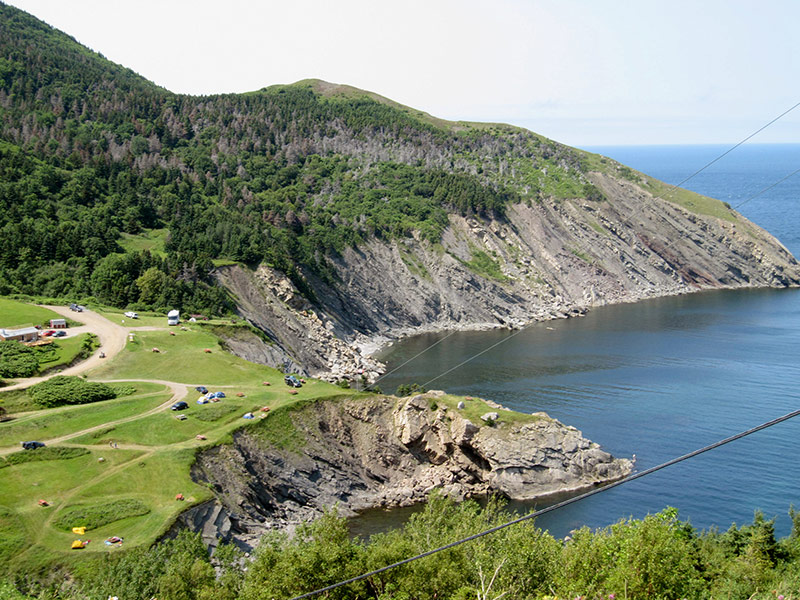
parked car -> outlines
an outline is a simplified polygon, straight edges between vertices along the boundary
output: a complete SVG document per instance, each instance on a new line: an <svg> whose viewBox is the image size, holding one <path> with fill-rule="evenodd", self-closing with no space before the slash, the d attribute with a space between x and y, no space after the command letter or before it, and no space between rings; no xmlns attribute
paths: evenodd
<svg viewBox="0 0 800 600"><path fill-rule="evenodd" d="M130 311L128 311L124 313L124 316L133 319L138 319L138 315L136 312Z"/></svg>
<svg viewBox="0 0 800 600"><path fill-rule="evenodd" d="M70 310L77 312L81 312L86 308L82 306L74 303L73 303L69 305Z"/></svg>
<svg viewBox="0 0 800 600"><path fill-rule="evenodd" d="M298 388L302 387L302 383L293 375L286 375L284 379L285 383L288 385L293 387Z"/></svg>
<svg viewBox="0 0 800 600"><path fill-rule="evenodd" d="M36 441L26 441L21 443L23 448L26 450L31 450L43 447L46 445L42 442Z"/></svg>
<svg viewBox="0 0 800 600"><path fill-rule="evenodd" d="M55 330L47 330L40 334L44 337L48 337L53 335L56 333Z"/></svg>
<svg viewBox="0 0 800 600"><path fill-rule="evenodd" d="M86 308L86 307L81 305L77 305L77 308L78 312L82 312L87 309Z"/></svg>
<svg viewBox="0 0 800 600"><path fill-rule="evenodd" d="M67 332L62 330L60 330L53 333L53 337L65 337L67 334Z"/></svg>
<svg viewBox="0 0 800 600"><path fill-rule="evenodd" d="M184 401L178 401L171 406L171 410L176 411L183 410L188 408L188 403Z"/></svg>
<svg viewBox="0 0 800 600"><path fill-rule="evenodd" d="M208 389L204 386L198 386L195 388L197 392L204 394L208 393Z"/></svg>

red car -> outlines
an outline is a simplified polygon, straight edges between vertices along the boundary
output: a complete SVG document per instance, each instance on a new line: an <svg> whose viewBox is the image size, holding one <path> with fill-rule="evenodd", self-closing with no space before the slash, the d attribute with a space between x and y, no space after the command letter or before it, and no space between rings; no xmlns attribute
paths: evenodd
<svg viewBox="0 0 800 600"><path fill-rule="evenodd" d="M42 333L43 338L44 337L52 336L55 332L55 330L48 330Z"/></svg>

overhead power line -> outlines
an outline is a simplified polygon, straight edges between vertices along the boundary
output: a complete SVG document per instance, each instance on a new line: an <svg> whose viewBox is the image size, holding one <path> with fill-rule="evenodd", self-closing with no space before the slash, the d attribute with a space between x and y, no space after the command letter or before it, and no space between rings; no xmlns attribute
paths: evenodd
<svg viewBox="0 0 800 600"><path fill-rule="evenodd" d="M403 367L411 362L434 347L443 342L458 331L457 329L453 329L447 334L402 363L396 367L380 376L372 385L376 385L382 380Z"/></svg>
<svg viewBox="0 0 800 600"><path fill-rule="evenodd" d="M513 520L442 546L357 576L292 598L291 600L300 600L333 590L337 588L369 578L395 568L455 547L491 534L506 528L537 517L598 494L602 493L670 466L689 459L800 415L800 410L796 410L782 416L678 457L588 492L533 512Z"/></svg>
<svg viewBox="0 0 800 600"><path fill-rule="evenodd" d="M350 584L474 540L527 520L534 518L640 478L677 463L688 459L789 419L800 415L800 409L715 443L627 477L602 487L545 508L495 527L440 547L341 582L290 599L300 600ZM653 199L659 199L676 189L702 172L765 129L800 106L800 101L694 172ZM496 347L506 342L529 327L523 327L501 340L468 358L424 383L424 387L477 358ZM451 336L456 332L452 331L446 335L380 377L376 383L414 360ZM797 174L800 170L798 169L738 204L736 209Z"/></svg>
<svg viewBox="0 0 800 600"><path fill-rule="evenodd" d="M678 183L673 185L667 190L653 199L663 198L664 195L673 191L681 186L685 183L717 162L737 148L774 123L800 106L800 101L761 127L727 150Z"/></svg>
<svg viewBox="0 0 800 600"><path fill-rule="evenodd" d="M660 199L696 176L771 125L800 106L800 102L797 103L753 132L736 144L676 184L673 185L659 195L652 200ZM422 384L422 387L426 387L433 382L464 365L492 349L504 343L529 327L532 323L527 326L521 328L502 340L470 357L453 367ZM449 333L388 372L380 376L373 385L379 382L400 369L444 341L457 331L453 330ZM738 208L798 173L799 169L790 174L743 201L734 208Z"/></svg>
<svg viewBox="0 0 800 600"><path fill-rule="evenodd" d="M788 179L800 172L800 167L798 169L789 174L772 184L762 189L762 190L751 196L734 207L737 211L741 206L758 197Z"/></svg>

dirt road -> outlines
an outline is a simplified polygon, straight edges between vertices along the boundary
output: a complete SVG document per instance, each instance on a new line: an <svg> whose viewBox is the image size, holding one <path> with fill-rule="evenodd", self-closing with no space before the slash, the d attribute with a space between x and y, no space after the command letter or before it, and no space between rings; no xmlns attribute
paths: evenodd
<svg viewBox="0 0 800 600"><path fill-rule="evenodd" d="M45 438L41 440L48 445L53 445L62 443L67 441L101 429L118 425L141 419L156 413L165 411L174 403L187 397L189 385L163 380L156 380L126 379L124 380L104 380L105 383L117 383L134 381L159 383L168 387L172 393L170 399L156 407L141 413L113 421L107 422L78 431L54 438ZM2 456L19 451L19 445L0 448L0 456Z"/></svg>
<svg viewBox="0 0 800 600"><path fill-rule="evenodd" d="M48 376L27 378L23 379L12 385L2 388L2 392L27 387L45 380L54 375L78 375L100 365L103 361L112 359L124 348L129 329L116 324L92 311L85 310L81 313L72 312L67 306L43 306L63 316L82 321L85 325L68 329L70 336L79 335L86 332L92 333L98 336L101 346L87 359L78 364ZM106 358L99 358L100 352L104 353Z"/></svg>

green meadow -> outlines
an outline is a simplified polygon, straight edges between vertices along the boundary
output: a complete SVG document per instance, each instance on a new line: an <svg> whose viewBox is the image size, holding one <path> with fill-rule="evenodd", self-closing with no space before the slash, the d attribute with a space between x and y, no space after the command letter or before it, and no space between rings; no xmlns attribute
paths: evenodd
<svg viewBox="0 0 800 600"><path fill-rule="evenodd" d="M91 405L67 406L41 411L36 411L0 425L0 447L12 445L14 442L33 439L48 439L60 437L76 431L80 431L106 423L113 420L134 416L163 404L171 398L171 394L164 384L135 383L137 390L135 394Z"/></svg>
<svg viewBox="0 0 800 600"><path fill-rule="evenodd" d="M230 441L233 431L249 426L284 449L300 448L305 442L297 434L288 411L302 403L353 395L331 384L311 379L299 390L285 385L282 372L240 359L223 350L213 328L192 323L179 327L163 327L164 317L150 314L143 318L157 320L157 329L136 329L120 353L86 374L89 380L104 381L125 393L115 399L89 404L39 410L24 390L0 391L0 406L6 408L8 419L0 424L0 576L18 573L43 573L57 565L87 566L109 554L154 542L165 533L183 510L213 498L212 490L191 480L190 469L199 450ZM482 400L448 395L435 399L436 408L454 410L461 399L466 403L464 414L480 425L480 416L489 410ZM215 403L197 404L201 394L193 388L201 385L227 395ZM45 449L22 451L20 442L29 440L45 442ZM536 420L536 416L502 412L502 420ZM188 408L177 412L169 409L178 398L187 402ZM71 544L78 539L91 541L84 549L71 550ZM122 546L103 543L110 535L124 538ZM73 534L71 527L89 526L84 535ZM121 313L107 311L110 320L122 319ZM254 419L243 419L244 414L253 413Z"/></svg>
<svg viewBox="0 0 800 600"><path fill-rule="evenodd" d="M0 327L7 328L25 324L45 326L49 325L49 319L62 318L62 316L48 309L15 300L0 297Z"/></svg>
<svg viewBox="0 0 800 600"><path fill-rule="evenodd" d="M136 235L127 233L123 233L119 244L128 252L147 251L162 258L166 257L166 253L164 248L168 232L167 228L145 230L143 233Z"/></svg>
<svg viewBox="0 0 800 600"><path fill-rule="evenodd" d="M90 380L109 381L112 386L125 389L129 393L105 402L40 410L23 390L0 392L0 403L11 417L0 424L0 573L42 572L57 564L78 564L156 540L185 508L212 498L211 490L192 481L189 470L198 450L227 441L236 428L255 426L273 413L260 411L265 406L272 410L299 402L342 394L341 388L313 379L297 391L285 385L280 371L240 359L222 350L219 339L200 326L191 323L184 329L177 327L137 331L120 354L87 374ZM0 299L14 309L14 319L21 315L34 322L50 318L47 311ZM42 450L21 450L20 441L39 440L46 444L45 460L17 461ZM216 403L198 404L197 384L227 395ZM97 524L81 536L72 533L67 524L81 525L81 518ZM50 449L83 449L84 455L66 458ZM169 408L179 396L190 406L179 413ZM122 547L103 544L110 535L125 538ZM82 550L71 550L73 540L93 540ZM154 325L163 326L165 318L148 315ZM177 394L163 382L177 382ZM256 415L251 421L242 417L248 411ZM110 311L111 320L123 317ZM175 500L176 494L183 494L184 501Z"/></svg>

